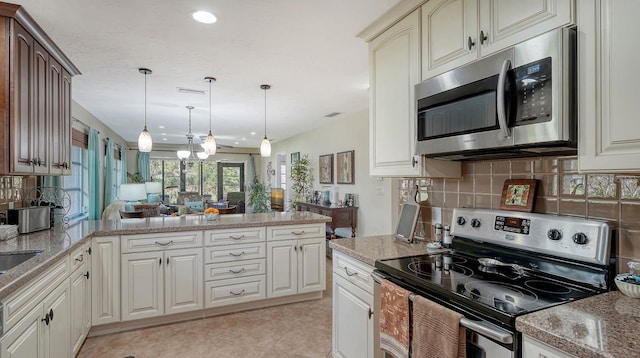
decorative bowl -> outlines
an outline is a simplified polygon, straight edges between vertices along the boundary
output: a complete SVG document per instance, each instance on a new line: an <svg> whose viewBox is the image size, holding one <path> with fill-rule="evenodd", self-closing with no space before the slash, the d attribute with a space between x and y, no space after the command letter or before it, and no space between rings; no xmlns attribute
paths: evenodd
<svg viewBox="0 0 640 358"><path fill-rule="evenodd" d="M619 290L625 295L634 298L640 298L640 282L633 281L628 283L628 280L634 280L630 278L632 275L626 273L624 274L620 274L615 277L615 283Z"/></svg>
<svg viewBox="0 0 640 358"><path fill-rule="evenodd" d="M204 216L207 221L213 221L217 220L217 219L219 215L218 213L213 213L211 214L205 213Z"/></svg>

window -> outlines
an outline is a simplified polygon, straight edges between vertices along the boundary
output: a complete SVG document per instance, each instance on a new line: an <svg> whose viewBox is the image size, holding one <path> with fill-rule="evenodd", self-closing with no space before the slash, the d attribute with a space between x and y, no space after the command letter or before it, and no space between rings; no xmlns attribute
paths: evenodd
<svg viewBox="0 0 640 358"><path fill-rule="evenodd" d="M224 177L224 183L223 190L225 194L227 190L234 191L242 191L244 188L244 163L226 163L218 165L217 161L208 161L198 162L189 167L185 167L180 160L155 159L151 158L150 162L151 176L153 181L161 181L163 189L163 197L165 202L175 203L177 200L178 192L185 191L196 192L202 195L211 195L211 198L215 200L219 197L220 187L219 178ZM220 175L220 169L231 165L237 173L228 173L226 169L222 175Z"/></svg>
<svg viewBox="0 0 640 358"><path fill-rule="evenodd" d="M88 202L88 191L85 189L88 188L88 170L86 157L87 151L73 145L71 154L72 156L72 165L71 169L72 175L63 177L63 187L70 197L70 207L67 216L70 220L86 217L88 210L87 204Z"/></svg>

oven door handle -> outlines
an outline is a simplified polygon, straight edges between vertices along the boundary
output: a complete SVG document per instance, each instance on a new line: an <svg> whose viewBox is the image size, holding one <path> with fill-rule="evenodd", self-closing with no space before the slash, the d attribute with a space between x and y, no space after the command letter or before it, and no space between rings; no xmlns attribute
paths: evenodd
<svg viewBox="0 0 640 358"><path fill-rule="evenodd" d="M511 62L509 59L505 59L502 65L498 79L497 94L497 111L498 123L503 134L505 139L511 136L510 128L508 126L506 115L506 111L504 98L505 92L505 82L507 79L507 72L511 66Z"/></svg>
<svg viewBox="0 0 640 358"><path fill-rule="evenodd" d="M510 332L504 331L496 327L490 327L480 322L475 321L465 318L460 319L460 324L465 327L484 336L495 340L501 343L508 344L513 344L513 336Z"/></svg>

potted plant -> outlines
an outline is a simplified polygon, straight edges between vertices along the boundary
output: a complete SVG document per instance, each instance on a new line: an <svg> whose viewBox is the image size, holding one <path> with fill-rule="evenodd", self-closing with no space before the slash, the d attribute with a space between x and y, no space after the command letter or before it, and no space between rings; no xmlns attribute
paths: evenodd
<svg viewBox="0 0 640 358"><path fill-rule="evenodd" d="M249 187L249 192L248 205L252 207L254 213L259 213L268 212L270 208L270 186L261 183L257 176L254 176L251 183Z"/></svg>
<svg viewBox="0 0 640 358"><path fill-rule="evenodd" d="M293 163L292 162L291 177L291 185L292 195L290 200L291 208L295 210L297 208L295 202L309 202L311 199L313 175L312 174L308 154L306 154Z"/></svg>

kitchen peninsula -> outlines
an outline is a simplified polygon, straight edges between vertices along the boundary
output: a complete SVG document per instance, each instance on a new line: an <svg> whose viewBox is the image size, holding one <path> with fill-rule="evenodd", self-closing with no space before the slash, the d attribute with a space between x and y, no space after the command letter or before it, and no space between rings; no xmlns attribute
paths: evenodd
<svg viewBox="0 0 640 358"><path fill-rule="evenodd" d="M9 351L30 352L25 335L35 334L29 328L32 324L47 320L48 341L70 346L61 350L78 352L91 327L91 334L107 333L153 325L293 302L321 298L326 285L325 260L325 225L331 218L308 212L221 215L216 221L207 221L202 215L80 222L67 228L57 228L21 236L0 243L0 254L37 251L41 253L0 275L0 301L2 305L3 336L0 340L0 354L10 356Z"/></svg>

